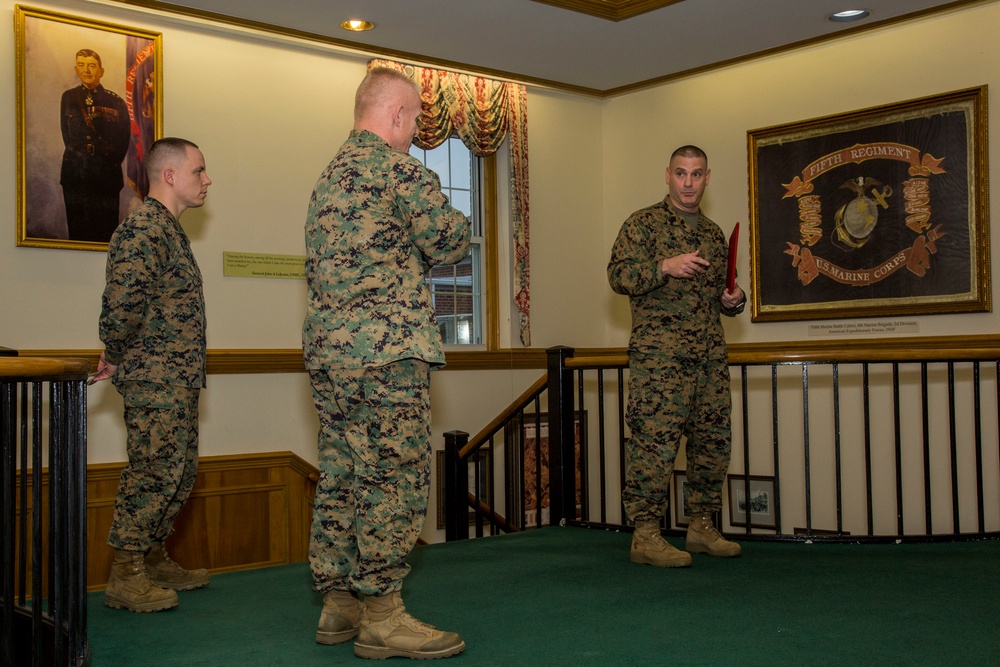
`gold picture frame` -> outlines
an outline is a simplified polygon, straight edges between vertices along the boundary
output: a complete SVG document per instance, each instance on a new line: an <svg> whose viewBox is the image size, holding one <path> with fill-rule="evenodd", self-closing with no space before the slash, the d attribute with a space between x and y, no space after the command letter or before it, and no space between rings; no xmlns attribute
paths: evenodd
<svg viewBox="0 0 1000 667"><path fill-rule="evenodd" d="M162 33L17 5L15 9L17 149L17 195L16 242L18 246L104 251L116 224L141 203L148 190L142 157L151 143L162 136Z"/></svg>
<svg viewBox="0 0 1000 667"><path fill-rule="evenodd" d="M903 102L748 132L749 165L752 321L872 317L991 311L987 143L987 86L981 86Z"/></svg>

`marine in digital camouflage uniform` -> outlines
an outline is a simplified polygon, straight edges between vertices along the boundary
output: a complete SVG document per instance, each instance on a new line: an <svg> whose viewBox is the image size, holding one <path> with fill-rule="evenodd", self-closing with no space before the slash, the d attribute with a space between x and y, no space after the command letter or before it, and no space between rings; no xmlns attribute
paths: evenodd
<svg viewBox="0 0 1000 667"><path fill-rule="evenodd" d="M151 181L150 195L115 231L109 243L99 334L105 346L95 380L110 378L123 397L129 461L121 475L108 544L117 551L116 562L139 555L128 562L134 571L144 562L151 582L163 588L182 589L199 587L209 582L206 570L184 571L166 557L163 544L173 531L174 520L186 502L196 481L198 462L198 396L206 381L206 321L202 277L188 238L177 218L188 207L202 205L209 183L198 147L184 140L168 139L153 144L146 159ZM139 611L158 611L157 605L176 606L176 595L147 590L139 594L120 593L109 583L109 604ZM157 173L157 167L166 164L167 175ZM112 584L117 575L113 565Z"/></svg>
<svg viewBox="0 0 1000 667"><path fill-rule="evenodd" d="M320 423L318 442L320 474L316 494L309 556L315 589L327 594L316 641L332 645L360 635L355 651L364 657L447 657L465 648L458 637L441 639L440 634L412 640L423 647L405 649L372 638L349 596L363 596L367 614L379 600L394 605L409 567L405 560L419 538L426 512L431 459L429 370L446 361L424 273L433 265L458 263L469 254L471 222L447 202L437 176L407 152L416 130L420 104L414 85L399 74L375 71L359 89L354 130L316 182L305 227L308 298L302 345ZM342 610L348 615L343 628L332 625Z"/></svg>
<svg viewBox="0 0 1000 667"><path fill-rule="evenodd" d="M710 175L704 153L693 146L676 151L667 170L668 195L659 203L635 212L625 221L614 244L607 270L613 291L630 297L632 325L628 351L630 375L626 421L631 433L627 446L626 481L622 499L630 522L660 522L668 496L668 485L682 438L686 438L687 473L686 506L692 514L710 514L721 509L721 489L731 456L731 399L727 352L720 314L734 316L743 310L745 295L738 285L731 294L726 291L728 247L722 229L700 211L700 200Z"/></svg>

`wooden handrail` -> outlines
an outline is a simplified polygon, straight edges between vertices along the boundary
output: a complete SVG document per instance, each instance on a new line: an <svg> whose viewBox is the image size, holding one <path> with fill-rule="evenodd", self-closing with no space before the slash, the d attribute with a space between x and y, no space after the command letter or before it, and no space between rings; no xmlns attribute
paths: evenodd
<svg viewBox="0 0 1000 667"><path fill-rule="evenodd" d="M1000 336L990 335L986 336L951 336L849 340L795 341L776 343L760 343L729 346L730 365L767 363L832 362L960 361L991 360L1000 359Z"/></svg>
<svg viewBox="0 0 1000 667"><path fill-rule="evenodd" d="M815 362L820 363L840 362L845 363L871 362L876 363L936 361L992 361L1000 359L1000 336L949 336L846 340L790 341L767 343L729 344L729 365ZM605 368L628 365L627 354L608 349L608 354L594 354L591 349L566 360L566 368Z"/></svg>
<svg viewBox="0 0 1000 667"><path fill-rule="evenodd" d="M0 377L9 378L39 378L69 380L86 379L92 364L87 359L75 358L24 357L0 357Z"/></svg>
<svg viewBox="0 0 1000 667"><path fill-rule="evenodd" d="M954 336L874 338L860 339L846 338L798 341L780 341L756 343L729 343L729 364L819 362L977 360L1000 359L1000 335L964 335ZM305 372L301 349L208 349L208 374L256 374ZM546 368L546 352L541 348L488 351L446 351L447 365L443 370L502 370ZM567 360L568 368L624 366L625 348L576 348L574 357ZM96 365L100 350L21 350L25 356L46 358L81 357Z"/></svg>
<svg viewBox="0 0 1000 667"><path fill-rule="evenodd" d="M568 368L610 368L628 365L628 358L627 354L613 354L598 356L576 356L566 359L565 366Z"/></svg>
<svg viewBox="0 0 1000 667"><path fill-rule="evenodd" d="M483 441L494 433L531 399L547 385L548 378L546 374L538 379L484 428L472 438L468 442L459 452L460 458L465 458Z"/></svg>

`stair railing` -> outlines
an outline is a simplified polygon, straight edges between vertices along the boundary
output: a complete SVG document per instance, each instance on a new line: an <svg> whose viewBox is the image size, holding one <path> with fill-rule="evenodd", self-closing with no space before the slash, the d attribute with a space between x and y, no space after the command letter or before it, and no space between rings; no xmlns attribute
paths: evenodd
<svg viewBox="0 0 1000 667"><path fill-rule="evenodd" d="M82 359L33 358L0 355L0 439L3 445L0 466L0 529L2 536L0 599L0 665L84 665L89 661L86 600L86 433L86 382L91 362Z"/></svg>

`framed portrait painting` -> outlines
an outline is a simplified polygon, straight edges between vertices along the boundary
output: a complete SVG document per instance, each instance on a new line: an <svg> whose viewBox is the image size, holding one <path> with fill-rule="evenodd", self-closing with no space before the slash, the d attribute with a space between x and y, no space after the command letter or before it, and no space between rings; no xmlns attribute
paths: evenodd
<svg viewBox="0 0 1000 667"><path fill-rule="evenodd" d="M15 5L17 143L17 245L26 246L94 250L104 250L117 224L141 203L149 190L144 168L144 152L162 133L162 39L159 33L31 8Z"/></svg>
<svg viewBox="0 0 1000 667"><path fill-rule="evenodd" d="M987 87L982 86L914 100L747 132L750 169L752 320L757 321L984 312L991 310L987 148Z"/></svg>

